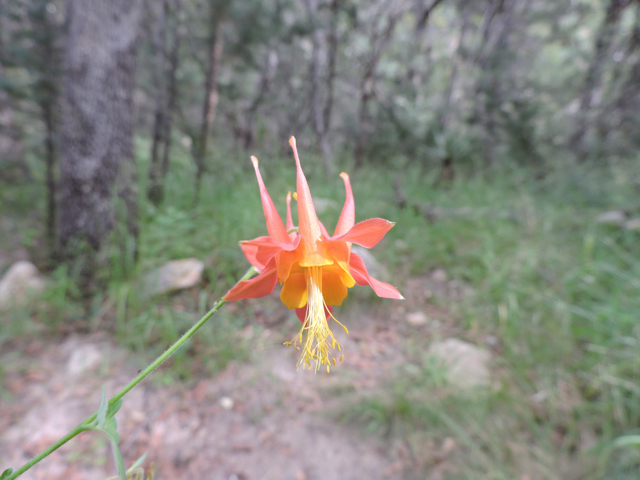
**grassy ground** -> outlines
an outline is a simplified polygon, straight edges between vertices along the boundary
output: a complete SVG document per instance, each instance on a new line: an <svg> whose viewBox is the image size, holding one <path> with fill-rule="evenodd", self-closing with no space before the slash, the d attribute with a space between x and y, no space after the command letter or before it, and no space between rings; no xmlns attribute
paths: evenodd
<svg viewBox="0 0 640 480"><path fill-rule="evenodd" d="M486 346L496 354L495 387L468 397L450 394L424 357L425 345L409 337L405 341L411 360L389 383L382 393L352 400L336 417L362 425L364 431L406 440L412 449L427 448L449 437L461 448L445 478L608 478L631 479L640 476L640 456L636 447L614 448L610 443L619 436L637 434L640 427L640 328L638 324L640 277L639 232L594 222L596 214L609 209L622 209L640 218L639 167L620 163L606 167L569 166L556 169L540 180L526 170L501 167L483 175L459 174L451 184L434 187L435 176L408 165L366 167L352 176L357 220L378 216L398 222L374 254L391 269L393 281L402 290L407 278L441 268L474 291L464 301L446 304L465 331L465 338ZM75 288L68 272L57 269L44 303L36 305L31 312L12 312L0 333L0 346L46 331L110 329L123 345L139 353L142 363L163 350L247 268L236 242L266 233L256 184L246 153L215 153L210 159L210 170L204 180L201 202L193 207L193 162L186 151L180 151L172 161L166 201L158 210L143 200L139 265L123 265L121 257L113 256L114 281L89 303L74 300ZM230 362L250 359L250 346L237 335L245 325L236 312L223 312L221 320L173 357L174 369L158 381L170 382L219 371ZM13 237L28 228L27 250L42 263L38 226L44 196L36 182L23 181L1 189L0 216L13 220L4 224L0 250L14 248ZM193 256L204 260L206 281L201 291L148 301L136 295L135 280L139 274L168 260ZM314 197L329 200L321 217L329 229L336 223L344 196L340 178L324 179L319 159L302 153L303 162ZM292 157L260 156L263 177L275 203L283 213L286 192L296 187ZM393 180L398 174L409 201L440 208L441 217L432 222L411 208L400 209L394 199ZM141 179L145 179L147 142L139 141Z"/></svg>

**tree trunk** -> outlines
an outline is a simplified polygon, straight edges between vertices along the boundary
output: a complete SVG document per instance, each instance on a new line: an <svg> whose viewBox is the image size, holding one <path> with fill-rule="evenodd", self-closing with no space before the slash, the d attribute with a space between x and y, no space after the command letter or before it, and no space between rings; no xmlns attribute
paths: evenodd
<svg viewBox="0 0 640 480"><path fill-rule="evenodd" d="M208 136L211 125L215 118L218 101L217 76L223 49L222 22L213 5L211 7L211 26L209 50L208 58L209 60L205 83L205 95L203 103L201 126L197 148L195 157L197 169L195 183L195 202L198 203L202 178L205 168L204 162L207 150Z"/></svg>
<svg viewBox="0 0 640 480"><path fill-rule="evenodd" d="M456 52L454 57L451 61L452 64L451 71L447 87L444 97L444 104L438 116L438 124L440 131L446 131L448 128L451 115L451 108L452 98L457 78L460 61L460 54L463 48L465 36L471 24L468 9L465 9L463 4L461 13L462 19L462 23L459 35L457 40L458 44L456 48Z"/></svg>
<svg viewBox="0 0 640 480"><path fill-rule="evenodd" d="M588 68L580 96L580 105L576 117L576 123L574 131L569 141L569 146L576 151L579 158L584 159L586 152L585 138L591 125L593 109L599 102L599 95L605 63L623 11L630 4L629 0L610 0L604 19L597 34L593 58Z"/></svg>
<svg viewBox="0 0 640 480"><path fill-rule="evenodd" d="M163 0L161 4L156 4L157 19L153 35L154 58L155 64L155 77L157 82L156 101L152 134L152 142L149 173L149 185L147 193L148 199L157 206L162 200L160 149L164 142L165 127L167 111L167 104L166 95L167 91L166 70L166 25L168 9L168 0Z"/></svg>
<svg viewBox="0 0 640 480"><path fill-rule="evenodd" d="M98 254L108 241L117 219L114 207L114 194L124 202L128 238L137 239L137 208L135 190L135 168L133 152L133 93L135 84L136 48L141 11L141 0L69 0L68 13L69 31L64 55L65 67L63 78L62 104L63 108L60 153L60 196L59 241L64 257L70 262L80 257L85 260L83 273L92 278L99 263Z"/></svg>
<svg viewBox="0 0 640 480"><path fill-rule="evenodd" d="M331 177L332 169L329 145L326 138L325 123L323 116L323 104L321 94L321 58L321 32L317 23L317 4L316 0L304 0L305 5L309 19L313 29L312 38L312 51L311 70L312 92L312 116L314 129L322 155L327 178Z"/></svg>
<svg viewBox="0 0 640 480"><path fill-rule="evenodd" d="M338 33L337 28L339 11L342 0L332 0L330 6L330 22L327 42L328 46L327 61L327 69L328 71L326 83L326 99L323 111L323 127L326 135L330 129L334 94L334 83L336 75L336 69L338 45Z"/></svg>
<svg viewBox="0 0 640 480"><path fill-rule="evenodd" d="M374 32L370 42L372 46L371 54L366 62L360 88L361 93L358 114L358 130L356 147L355 152L355 169L361 168L363 162L363 158L366 140L369 130L370 120L368 112L368 105L373 95L374 91L375 71L380 58L392 36L397 20L396 15L390 15L387 21L387 25L382 33Z"/></svg>

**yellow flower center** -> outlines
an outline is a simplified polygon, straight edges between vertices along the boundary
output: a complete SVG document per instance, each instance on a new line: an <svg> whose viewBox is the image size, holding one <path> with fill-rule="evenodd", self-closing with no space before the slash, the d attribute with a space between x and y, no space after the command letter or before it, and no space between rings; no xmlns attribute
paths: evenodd
<svg viewBox="0 0 640 480"><path fill-rule="evenodd" d="M307 309L305 319L299 334L290 342L284 344L293 345L298 349L302 348L302 353L296 366L308 367L311 371L311 360L315 361L315 373L319 370L321 365L326 366L329 373L331 364L336 365L336 360L330 349L342 351L342 346L335 338L329 327L326 315L327 309L322 293L322 266L313 266L304 268L307 291ZM331 317L343 327L348 334L347 328L339 322L331 314ZM306 337L303 342L303 335L306 331ZM343 355L338 359L342 361Z"/></svg>

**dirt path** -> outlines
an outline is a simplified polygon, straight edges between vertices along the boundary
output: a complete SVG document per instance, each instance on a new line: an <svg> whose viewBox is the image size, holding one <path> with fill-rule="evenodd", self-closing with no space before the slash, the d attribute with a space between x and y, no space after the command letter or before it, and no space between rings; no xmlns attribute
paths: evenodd
<svg viewBox="0 0 640 480"><path fill-rule="evenodd" d="M411 478L411 464L402 452L378 437L366 438L362 432L336 422L335 415L345 404L384 388L385 382L405 359L402 340L409 335L431 336L434 326L415 327L404 321L407 311L418 304L427 309L430 315L438 315L437 308L426 305L431 295L428 279L413 279L408 285L409 301L366 310L352 310L346 320L352 333L335 332L346 349L345 360L328 374L296 371L297 352L281 345L295 332L283 333L293 326L289 324L259 330L259 338L250 339L257 346L249 363L231 365L217 376L169 386L158 386L164 366L126 396L123 407L117 416L125 464L130 464L146 451L150 452L144 465L155 464L156 479L254 480L259 479L330 480ZM115 346L104 333L92 336L74 336L47 344L35 339L22 348L2 354L5 367L4 388L10 393L0 400L0 469L15 468L62 436L98 408L101 385L106 382L108 394L112 395L136 374L132 354ZM107 442L98 432L83 433L21 477L25 479L104 479L115 472Z"/></svg>

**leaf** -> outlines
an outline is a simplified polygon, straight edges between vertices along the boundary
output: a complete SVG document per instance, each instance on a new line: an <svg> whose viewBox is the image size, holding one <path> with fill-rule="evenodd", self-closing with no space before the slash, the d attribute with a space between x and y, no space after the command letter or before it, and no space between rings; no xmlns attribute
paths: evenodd
<svg viewBox="0 0 640 480"><path fill-rule="evenodd" d="M114 463L116 464L119 476L121 480L127 480L127 477L122 456L117 443L112 440L111 443L112 451L114 459Z"/></svg>
<svg viewBox="0 0 640 480"><path fill-rule="evenodd" d="M145 460L148 453L148 451L147 451L139 458L138 458L130 468L130 470L132 470L140 466L144 461Z"/></svg>
<svg viewBox="0 0 640 480"><path fill-rule="evenodd" d="M115 415L120 409L123 403L123 399L121 398L109 407L107 411L106 418L108 419L115 416Z"/></svg>
<svg viewBox="0 0 640 480"><path fill-rule="evenodd" d="M97 414L97 418L98 424L101 429L104 429L107 410L106 393L106 385L103 385L100 405Z"/></svg>
<svg viewBox="0 0 640 480"><path fill-rule="evenodd" d="M612 443L612 447L640 447L640 435L626 435L628 436L617 437Z"/></svg>
<svg viewBox="0 0 640 480"><path fill-rule="evenodd" d="M7 478L12 474L13 470L12 468L9 468L2 472L2 473L0 476L0 480L3 480ZM144 459L144 456L146 456L146 452L145 454L142 458Z"/></svg>

